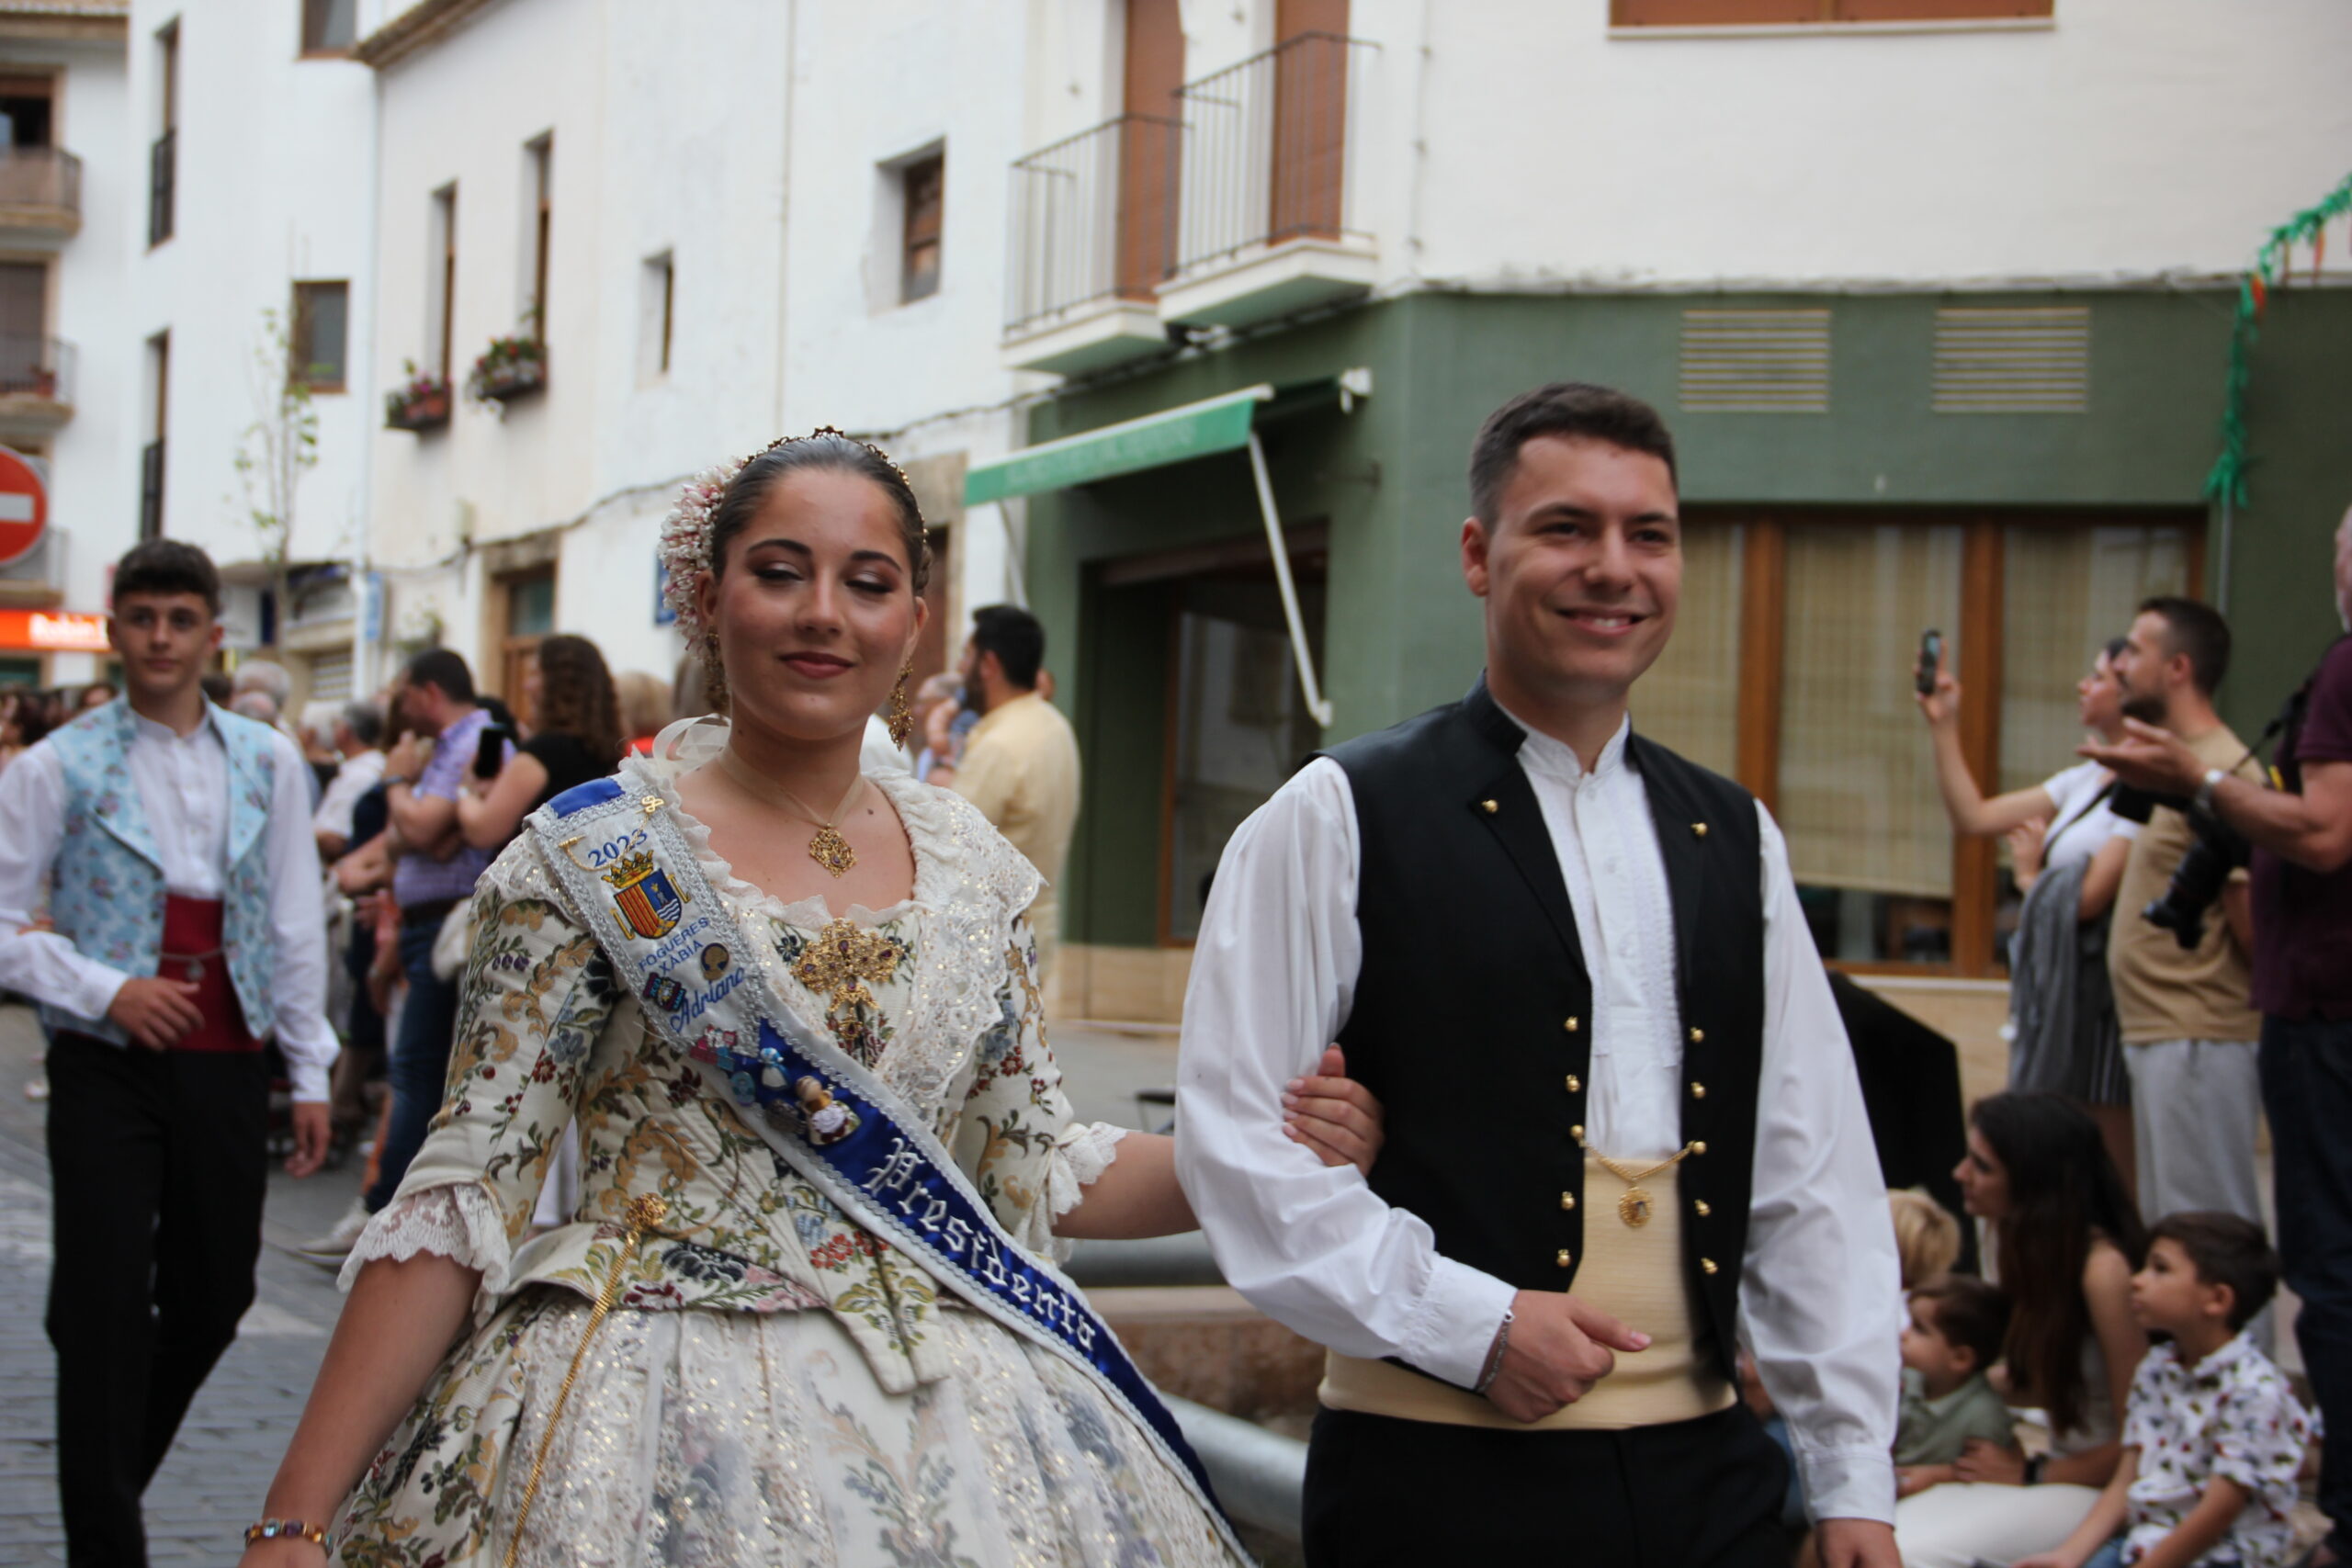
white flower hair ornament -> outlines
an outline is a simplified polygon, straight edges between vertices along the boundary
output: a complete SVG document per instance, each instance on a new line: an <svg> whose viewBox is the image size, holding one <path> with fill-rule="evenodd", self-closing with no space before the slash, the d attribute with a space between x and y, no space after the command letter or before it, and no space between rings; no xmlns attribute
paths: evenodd
<svg viewBox="0 0 2352 1568"><path fill-rule="evenodd" d="M726 487L749 459L735 459L707 468L684 483L661 527L660 556L666 571L662 595L689 645L698 644L706 631L699 598L700 578L711 569L710 541L713 515Z"/></svg>

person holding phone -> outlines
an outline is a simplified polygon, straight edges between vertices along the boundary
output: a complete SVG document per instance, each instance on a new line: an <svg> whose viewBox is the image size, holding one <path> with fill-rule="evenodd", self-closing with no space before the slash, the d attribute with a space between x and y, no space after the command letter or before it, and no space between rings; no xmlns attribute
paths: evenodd
<svg viewBox="0 0 2352 1568"><path fill-rule="evenodd" d="M1961 686L1940 658L1938 634L1929 632L1915 676L1918 705L1928 727L1939 789L1956 834L2007 837L2024 904L2009 955L2012 982L2010 1089L2059 1092L2085 1108L2100 1127L2103 1141L2129 1183L2133 1159L2129 1086L2106 965L2107 928L2131 844L2139 829L2109 809L2114 776L2096 762L2078 762L2028 788L1985 797L1970 772L1960 740ZM2111 740L2122 733L2121 688L2114 666L2121 638L2104 646L2077 686L2078 715L2087 733Z"/></svg>
<svg viewBox="0 0 2352 1568"><path fill-rule="evenodd" d="M469 848L493 852L504 846L528 814L564 791L607 774L618 764L624 747L616 685L595 644L575 635L553 635L543 639L526 666L521 699L531 728L529 738L514 748L512 731L486 728L477 749L471 777L457 803L457 818L463 840Z"/></svg>

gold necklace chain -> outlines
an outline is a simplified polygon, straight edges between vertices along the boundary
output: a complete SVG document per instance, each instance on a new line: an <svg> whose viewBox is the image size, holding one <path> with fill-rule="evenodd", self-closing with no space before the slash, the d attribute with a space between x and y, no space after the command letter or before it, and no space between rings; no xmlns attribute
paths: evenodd
<svg viewBox="0 0 2352 1568"><path fill-rule="evenodd" d="M858 863L854 852L835 825L866 782L862 773L854 778L831 817L820 816L786 787L760 774L729 745L718 753L718 762L730 778L752 794L772 803L788 805L820 829L807 845L809 856L837 880Z"/></svg>
<svg viewBox="0 0 2352 1568"><path fill-rule="evenodd" d="M1647 1224L1651 1215L1650 1194L1638 1184L1676 1166L1692 1154L1697 1145L1690 1142L1669 1157L1637 1171L1590 1148L1579 1131L1577 1135L1578 1145L1611 1174L1626 1184L1627 1190L1619 1200L1618 1210L1621 1220L1630 1228L1638 1228Z"/></svg>

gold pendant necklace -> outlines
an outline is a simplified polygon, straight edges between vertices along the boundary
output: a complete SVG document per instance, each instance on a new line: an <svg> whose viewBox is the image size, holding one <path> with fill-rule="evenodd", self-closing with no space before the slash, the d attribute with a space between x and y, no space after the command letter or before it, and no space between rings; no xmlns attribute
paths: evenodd
<svg viewBox="0 0 2352 1568"><path fill-rule="evenodd" d="M718 760L729 777L752 794L775 803L789 805L819 828L806 847L809 857L837 880L858 863L854 850L835 825L865 782L862 774L854 778L831 817L818 815L788 789L759 774L729 747L722 750Z"/></svg>
<svg viewBox="0 0 2352 1568"><path fill-rule="evenodd" d="M1620 1219L1628 1228L1639 1228L1648 1224L1653 1213L1652 1195L1638 1183L1677 1165L1691 1153L1694 1145L1688 1144L1670 1157L1636 1171L1589 1148L1579 1133L1577 1139L1579 1145L1611 1173L1627 1184L1627 1190L1620 1198L1617 1208Z"/></svg>

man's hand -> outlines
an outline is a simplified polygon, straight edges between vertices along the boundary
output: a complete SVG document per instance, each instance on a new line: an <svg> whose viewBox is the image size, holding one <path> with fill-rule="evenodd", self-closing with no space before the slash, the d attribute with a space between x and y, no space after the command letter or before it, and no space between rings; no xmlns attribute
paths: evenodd
<svg viewBox="0 0 2352 1568"><path fill-rule="evenodd" d="M1651 1337L1630 1329L1617 1320L1567 1293L1521 1290L1512 1302L1513 1317L1500 1368L1485 1396L1508 1416L1523 1423L1537 1421L1584 1396L1614 1365L1614 1351L1637 1352L1649 1347Z"/></svg>
<svg viewBox="0 0 2352 1568"><path fill-rule="evenodd" d="M2200 787L2208 766L2199 757L2169 731L2134 719L2124 720L2125 736L2111 745L2084 744L2078 753L2107 767L2127 786L2173 795L2192 795Z"/></svg>
<svg viewBox="0 0 2352 1568"><path fill-rule="evenodd" d="M1879 1521L1849 1518L1831 1518L1819 1521L1815 1540L1821 1568L1902 1568L1893 1525Z"/></svg>
<svg viewBox="0 0 2352 1568"><path fill-rule="evenodd" d="M304 1178L320 1168L327 1154L331 1139L330 1107L325 1101L295 1101L291 1107L291 1122L295 1145L285 1163L285 1168L292 1177Z"/></svg>
<svg viewBox="0 0 2352 1568"><path fill-rule="evenodd" d="M433 741L428 738L411 732L402 736L387 755L384 772L388 776L414 781L433 754Z"/></svg>
<svg viewBox="0 0 2352 1568"><path fill-rule="evenodd" d="M194 999L197 985L156 976L130 978L122 984L107 1010L107 1018L124 1030L138 1045L161 1053L203 1024L202 1015Z"/></svg>

